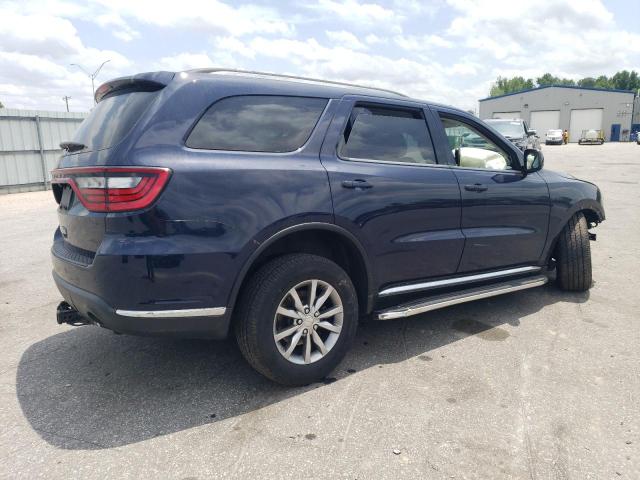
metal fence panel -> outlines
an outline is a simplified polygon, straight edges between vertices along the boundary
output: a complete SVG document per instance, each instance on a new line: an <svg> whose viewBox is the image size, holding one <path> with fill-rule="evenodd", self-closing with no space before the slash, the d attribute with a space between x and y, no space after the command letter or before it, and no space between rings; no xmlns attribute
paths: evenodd
<svg viewBox="0 0 640 480"><path fill-rule="evenodd" d="M34 111L10 109L0 109L0 193L8 193L33 189L44 189L50 180L50 171L56 166L57 160L62 153L59 144L63 141L71 139L79 125L88 114L76 112L60 112Z"/></svg>

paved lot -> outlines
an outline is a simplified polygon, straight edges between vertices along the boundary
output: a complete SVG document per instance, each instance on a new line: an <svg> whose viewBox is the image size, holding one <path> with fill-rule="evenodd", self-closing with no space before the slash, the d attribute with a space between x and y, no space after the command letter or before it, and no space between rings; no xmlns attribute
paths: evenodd
<svg viewBox="0 0 640 480"><path fill-rule="evenodd" d="M115 335L95 327L65 327L56 325L53 311L60 299L50 277L49 244L57 220L50 191L0 196L0 477L5 478L268 478L470 478L583 479L640 478L640 345L638 280L640 243L640 147L634 144L607 144L603 146L545 147L547 166L597 182L604 193L608 219L597 231L599 239L593 246L595 285L589 294L566 294L548 286L393 322L376 322L360 329L356 346L334 374L336 380L299 389L279 388L260 377L245 364L233 343L141 338Z"/></svg>

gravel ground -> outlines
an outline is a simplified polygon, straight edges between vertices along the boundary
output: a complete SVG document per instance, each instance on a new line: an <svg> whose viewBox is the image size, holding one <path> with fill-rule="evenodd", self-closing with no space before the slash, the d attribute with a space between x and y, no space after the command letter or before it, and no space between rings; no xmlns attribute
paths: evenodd
<svg viewBox="0 0 640 480"><path fill-rule="evenodd" d="M0 196L0 452L0 478L152 478L175 479L238 478L377 478L585 479L640 478L640 347L638 278L640 234L640 146L633 144L606 144L602 146L545 146L547 168L562 170L597 183L603 191L608 220L597 229L598 241L592 244L595 285L588 294L568 294L548 286L454 307L405 320L371 323L360 328L355 347L327 382L296 389L273 386L246 365L233 343L145 338L115 335L95 327L57 326L53 312L60 299L50 275L49 246L57 222L51 191Z"/></svg>

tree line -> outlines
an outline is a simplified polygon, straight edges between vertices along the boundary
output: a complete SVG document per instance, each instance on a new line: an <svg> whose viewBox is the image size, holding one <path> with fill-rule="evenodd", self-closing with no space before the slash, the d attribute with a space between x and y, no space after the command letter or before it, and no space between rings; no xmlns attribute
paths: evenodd
<svg viewBox="0 0 640 480"><path fill-rule="evenodd" d="M490 97L502 95L528 89L552 85L573 86L610 89L629 90L636 92L640 91L640 75L634 70L632 71L622 70L610 77L603 75L597 77L587 77L577 80L558 77L551 74L547 73L535 79L526 79L522 76L518 76L510 78L499 76L490 88Z"/></svg>

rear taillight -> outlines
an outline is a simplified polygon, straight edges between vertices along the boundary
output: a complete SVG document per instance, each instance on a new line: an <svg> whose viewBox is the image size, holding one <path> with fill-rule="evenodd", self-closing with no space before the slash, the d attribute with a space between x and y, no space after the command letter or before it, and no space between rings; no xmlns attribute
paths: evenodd
<svg viewBox="0 0 640 480"><path fill-rule="evenodd" d="M155 167L79 167L52 170L52 183L59 184L69 184L83 205L89 210L95 212L118 212L138 210L149 207L157 198L165 186L171 174L170 169Z"/></svg>

